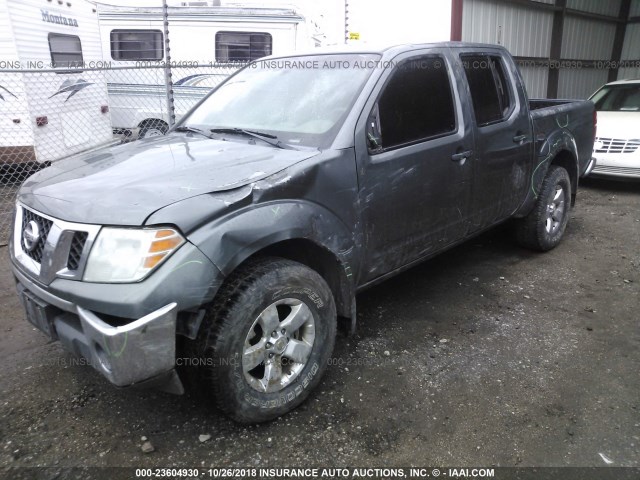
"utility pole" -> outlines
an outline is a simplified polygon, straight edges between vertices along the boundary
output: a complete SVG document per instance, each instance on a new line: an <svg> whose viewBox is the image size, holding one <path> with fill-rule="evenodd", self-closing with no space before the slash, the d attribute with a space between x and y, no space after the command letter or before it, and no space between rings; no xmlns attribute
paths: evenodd
<svg viewBox="0 0 640 480"><path fill-rule="evenodd" d="M349 39L349 30L350 32L349 25L349 0L345 0L344 14L345 20L344 19L345 32L345 36L344 40L345 44L347 44Z"/></svg>
<svg viewBox="0 0 640 480"><path fill-rule="evenodd" d="M167 105L168 126L171 128L175 123L175 113L172 76L171 67L171 63L169 31L168 10L167 0L163 0L163 15L164 37L164 56L165 66L164 70L165 74L165 80Z"/></svg>

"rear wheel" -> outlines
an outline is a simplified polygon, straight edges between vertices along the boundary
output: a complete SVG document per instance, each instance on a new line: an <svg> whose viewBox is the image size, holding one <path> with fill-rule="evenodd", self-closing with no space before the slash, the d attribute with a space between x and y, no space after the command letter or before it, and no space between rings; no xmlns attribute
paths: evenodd
<svg viewBox="0 0 640 480"><path fill-rule="evenodd" d="M540 194L533 209L526 217L516 220L516 236L519 243L528 248L541 251L547 251L555 247L561 240L568 222L571 199L571 184L569 176L566 170L559 166L551 165L543 182Z"/></svg>
<svg viewBox="0 0 640 480"><path fill-rule="evenodd" d="M288 260L271 258L252 262L232 274L217 296L205 319L196 345L199 368L200 387L208 397L215 399L217 406L235 420L244 423L262 422L281 416L301 404L320 380L333 349L336 330L336 310L331 291L320 275L303 265Z"/></svg>

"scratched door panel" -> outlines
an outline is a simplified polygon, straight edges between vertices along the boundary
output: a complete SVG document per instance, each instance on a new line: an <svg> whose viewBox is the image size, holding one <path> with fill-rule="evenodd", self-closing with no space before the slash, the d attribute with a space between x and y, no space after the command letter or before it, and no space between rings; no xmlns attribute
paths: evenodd
<svg viewBox="0 0 640 480"><path fill-rule="evenodd" d="M433 51L429 54L402 60L381 88L367 124L374 133L368 132L368 137L379 135L380 148L369 147L365 155L359 155L359 180L366 249L366 259L363 265L362 280L369 281L428 255L465 236L471 177L470 159L453 160L452 155L462 152L472 152L473 140L471 132L465 130L457 90L453 88L447 59Z"/></svg>
<svg viewBox="0 0 640 480"><path fill-rule="evenodd" d="M475 117L476 155L474 159L474 181L472 198L471 231L482 229L507 218L518 208L528 186L530 175L530 160L532 153L532 141L531 122L523 87L518 85L520 76L517 71L509 69L502 58L495 53L475 53L460 56L464 66L465 76L469 85Z"/></svg>

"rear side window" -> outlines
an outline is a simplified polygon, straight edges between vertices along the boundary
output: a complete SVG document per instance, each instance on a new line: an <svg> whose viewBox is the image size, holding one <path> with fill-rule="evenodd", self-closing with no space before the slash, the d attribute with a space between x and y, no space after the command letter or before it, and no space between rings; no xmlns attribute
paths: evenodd
<svg viewBox="0 0 640 480"><path fill-rule="evenodd" d="M255 60L272 54L272 36L268 33L234 32L217 32L215 39L216 60L219 62L247 62Z"/></svg>
<svg viewBox="0 0 640 480"><path fill-rule="evenodd" d="M110 40L111 55L114 60L121 61L150 60L160 60L164 57L163 46L163 36L161 30L120 30L116 29L111 31Z"/></svg>
<svg viewBox="0 0 640 480"><path fill-rule="evenodd" d="M501 121L508 117L512 109L513 104L509 86L501 59L495 56L477 55L465 55L461 57L470 91L477 125L482 126Z"/></svg>
<svg viewBox="0 0 640 480"><path fill-rule="evenodd" d="M431 56L408 60L397 66L378 101L377 110L379 136L378 145L384 149L412 143L453 132L455 128L455 113L451 85L446 64L443 58Z"/></svg>
<svg viewBox="0 0 640 480"><path fill-rule="evenodd" d="M83 66L83 58L80 38L78 36L52 33L49 33L48 38L52 63L53 68L76 68Z"/></svg>

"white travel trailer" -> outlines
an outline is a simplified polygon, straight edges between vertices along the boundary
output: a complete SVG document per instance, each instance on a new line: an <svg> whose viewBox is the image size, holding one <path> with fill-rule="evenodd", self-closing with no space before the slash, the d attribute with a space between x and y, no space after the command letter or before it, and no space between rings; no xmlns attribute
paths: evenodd
<svg viewBox="0 0 640 480"><path fill-rule="evenodd" d="M170 55L174 88L175 115L178 119L212 88L237 69L239 65L265 56L312 48L321 44L321 35L318 26L292 7L267 7L200 1L196 2L184 2L168 8ZM109 96L114 132L132 138L163 134L168 129L168 119L164 71L161 66L165 65L163 11L161 7L120 7L98 4L98 10L104 59L110 59L114 68L109 74Z"/></svg>
<svg viewBox="0 0 640 480"><path fill-rule="evenodd" d="M90 68L102 66L102 50L95 6L83 0L0 0L0 162L3 170L16 170L18 166L46 164L69 155L94 148L113 141L104 73Z"/></svg>

